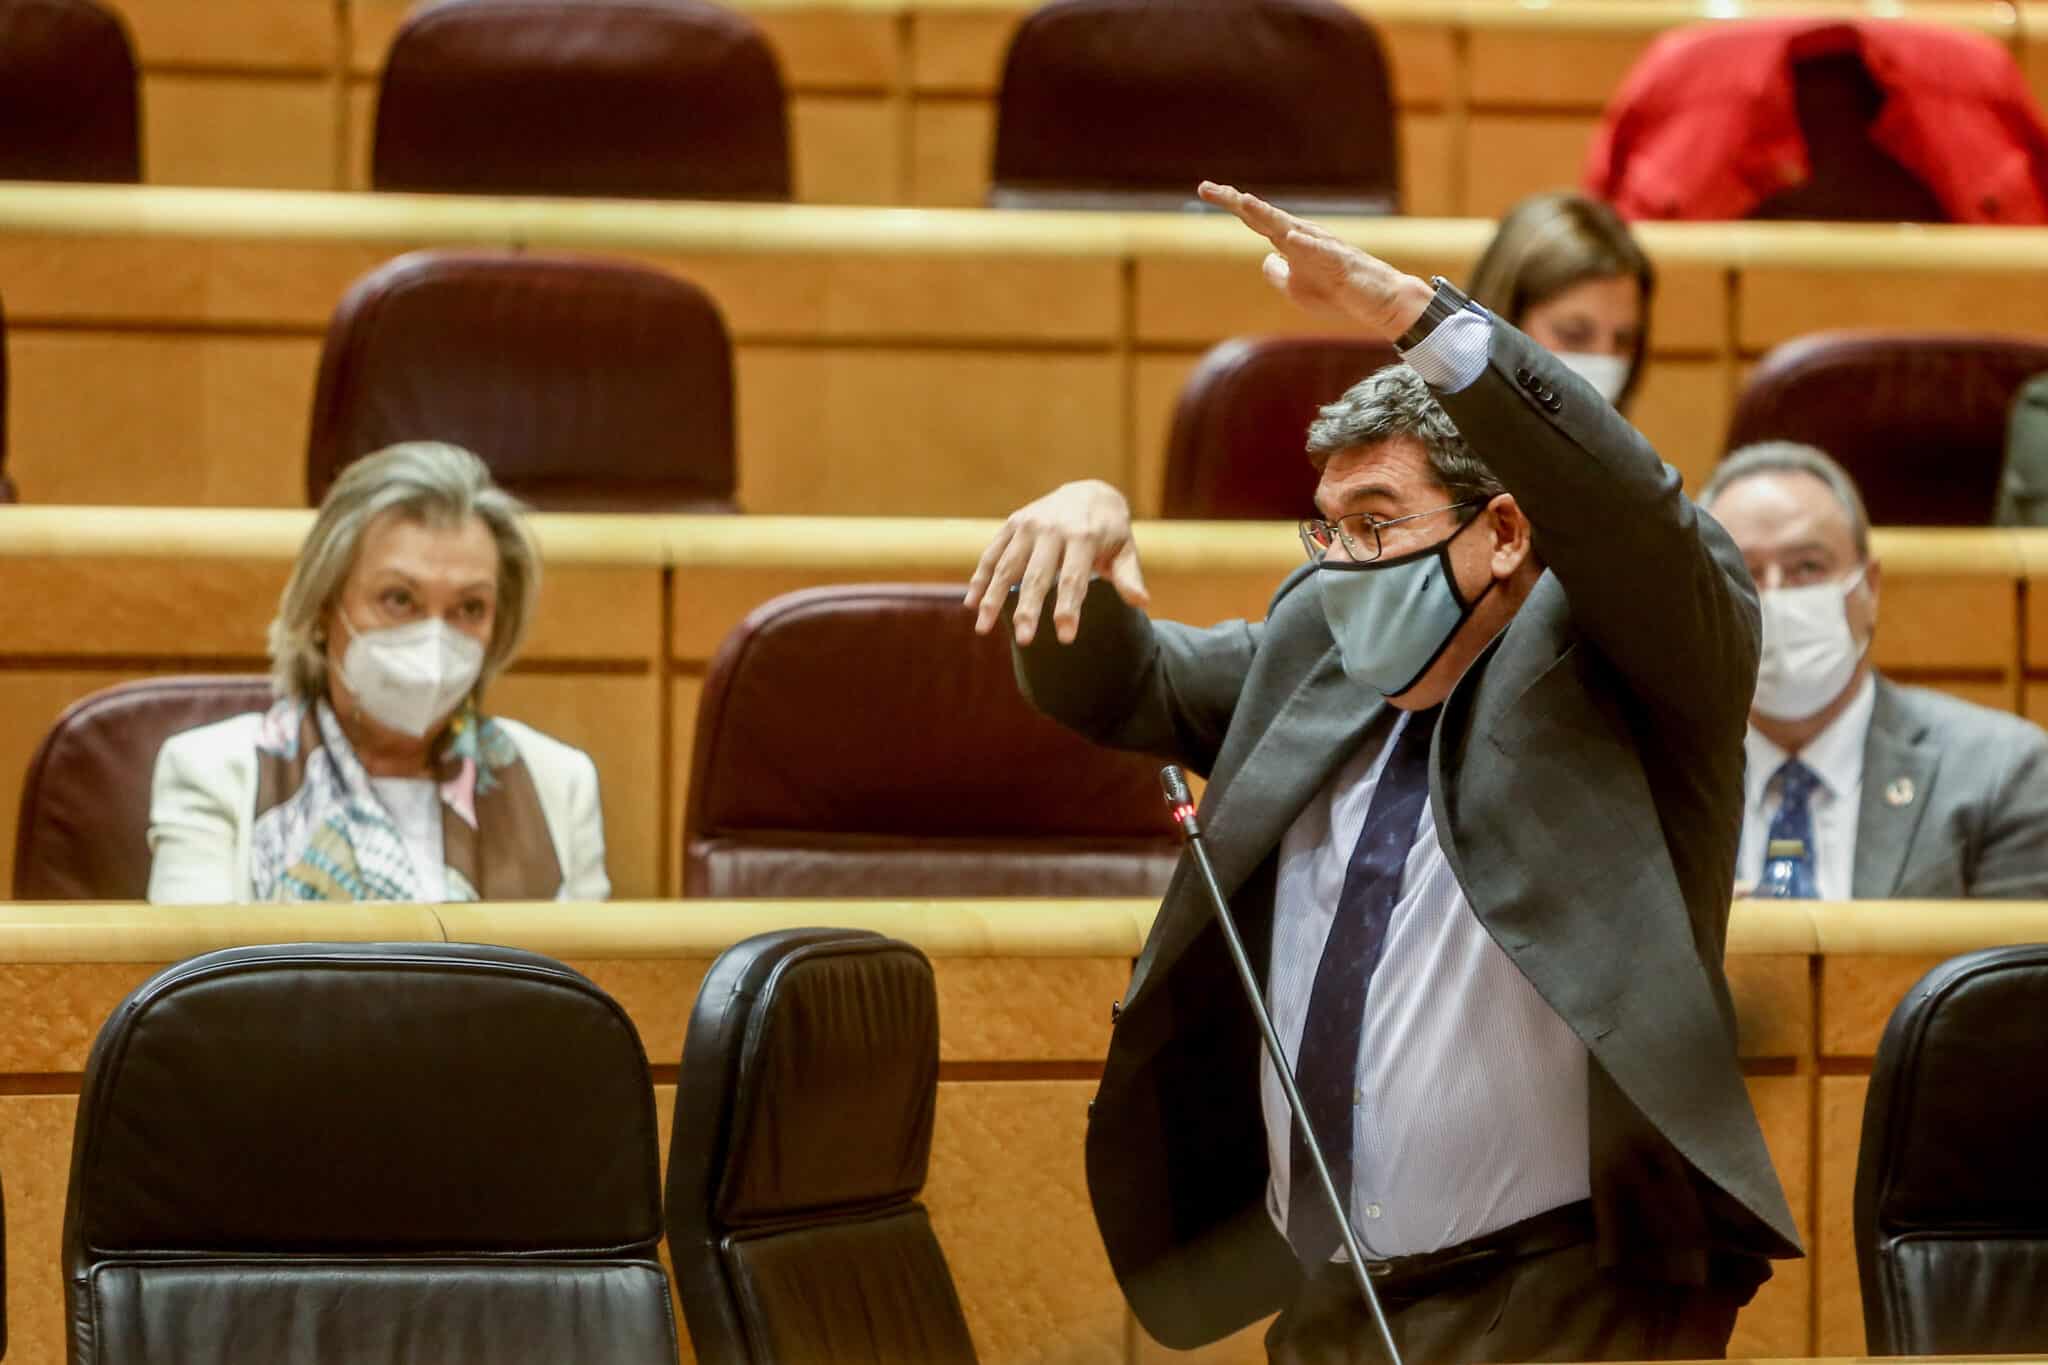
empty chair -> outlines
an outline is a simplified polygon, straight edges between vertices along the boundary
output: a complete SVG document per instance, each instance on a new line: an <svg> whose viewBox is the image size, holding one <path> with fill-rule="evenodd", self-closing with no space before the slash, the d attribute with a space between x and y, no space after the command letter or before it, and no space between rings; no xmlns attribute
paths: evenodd
<svg viewBox="0 0 2048 1365"><path fill-rule="evenodd" d="M1400 209L1396 124L1388 68L1375 32L1356 11L1331 0L1214 0L1201 4L1171 4L1148 0L1053 0L1024 19L1007 51L998 103L991 202L998 207L1179 208L1193 201L1195 186L1204 178L1230 182L1306 213L1395 213Z"/></svg>
<svg viewBox="0 0 2048 1365"><path fill-rule="evenodd" d="M1781 345L1763 358L1738 396L1725 449L1773 438L1814 444L1842 462L1859 484L1874 525L1983 525L1990 524L1999 493L2009 410L2016 393L2029 376L2048 368L2048 338L1910 332L1848 331L1812 334Z"/></svg>
<svg viewBox="0 0 2048 1365"><path fill-rule="evenodd" d="M1293 520L1315 514L1312 500L1319 477L1305 452L1307 429L1319 410L1371 373L1400 359L1389 345L1343 337L1272 337L1230 339L1209 350L1183 385L1167 440L1162 511L1169 518Z"/></svg>
<svg viewBox="0 0 2048 1365"><path fill-rule="evenodd" d="M724 1365L830 1365L834 1362L919 1362L923 1365L965 1365L976 1356L944 1255L918 1196L926 1179L932 1141L938 1066L938 1011L931 965L915 947L862 930L810 929L763 934L735 945L712 963L688 1026L680 1070L666 1195L671 1258L695 1356Z"/></svg>
<svg viewBox="0 0 2048 1365"><path fill-rule="evenodd" d="M308 501L318 504L341 467L395 442L424 439L452 442L478 453L501 485L543 510L698 512L734 510L735 464L731 344L719 309L700 288L657 270L602 258L428 250L396 258L359 279L339 304L327 330L316 387L307 458Z"/></svg>
<svg viewBox="0 0 2048 1365"><path fill-rule="evenodd" d="M1163 889L1179 851L1159 794L1155 761L1098 748L1034 711L1019 693L1005 636L976 637L958 587L885 584L811 589L776 598L752 612L724 641L710 667L699 706L684 843L687 896L1154 896Z"/></svg>
<svg viewBox="0 0 2048 1365"><path fill-rule="evenodd" d="M1715 22L1673 29L1652 43L1611 100L1585 159L1583 187L1633 219L1807 218L2033 224L2048 221L2048 131L2011 50L1987 34L1941 25L1812 16Z"/></svg>
<svg viewBox="0 0 2048 1365"><path fill-rule="evenodd" d="M141 179L137 67L127 31L118 15L91 0L0 0L0 180L102 182L135 182Z"/></svg>
<svg viewBox="0 0 2048 1365"><path fill-rule="evenodd" d="M784 88L774 53L752 20L704 0L440 0L417 9L400 27L388 52L378 94L371 173L378 190L652 198L787 199L791 186Z"/></svg>
<svg viewBox="0 0 2048 1365"><path fill-rule="evenodd" d="M151 857L147 841L152 781L158 750L174 734L232 716L267 709L273 697L266 677L189 676L156 678L116 685L83 698L65 710L42 741L24 780L18 820L12 895L15 900L141 900L147 895Z"/></svg>
<svg viewBox="0 0 2048 1365"><path fill-rule="evenodd" d="M2048 1269L2048 1185L2041 1180L2041 1154L2048 1145L2048 1038L2039 1025L2048 1001L2048 945L2030 945L1973 951L1934 968L1907 993L1887 1025L1875 1060L1864 1113L1854 1201L1855 1235L1869 1353L1876 1355L2036 1354L2048 1349L2048 1320L2042 1312L2041 1288Z"/></svg>
<svg viewBox="0 0 2048 1365"><path fill-rule="evenodd" d="M606 994L555 960L511 948L429 944L286 944L211 952L160 972L125 999L101 1029L83 1074L63 1235L71 1365L431 1361L439 1365L603 1361L610 1365L672 1365L678 1355L667 1283L660 1261L660 1174L650 1075L632 1023Z"/></svg>

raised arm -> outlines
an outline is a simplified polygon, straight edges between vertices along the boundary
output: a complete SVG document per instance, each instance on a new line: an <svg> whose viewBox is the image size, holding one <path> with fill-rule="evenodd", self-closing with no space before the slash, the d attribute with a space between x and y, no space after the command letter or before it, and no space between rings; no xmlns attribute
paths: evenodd
<svg viewBox="0 0 2048 1365"><path fill-rule="evenodd" d="M1676 718L1739 726L1753 688L1760 626L1753 588L1731 539L1683 494L1680 477L1610 405L1546 351L1505 322L1475 310L1442 323L1480 341L1426 368L1421 346L1408 353L1454 422L1517 500L1533 528L1534 549L1568 593L1575 621L1647 706ZM1376 339L1397 343L1420 321L1437 291L1330 233L1229 187L1204 184L1202 198L1235 214L1273 246L1262 267L1270 283L1308 310L1351 323Z"/></svg>

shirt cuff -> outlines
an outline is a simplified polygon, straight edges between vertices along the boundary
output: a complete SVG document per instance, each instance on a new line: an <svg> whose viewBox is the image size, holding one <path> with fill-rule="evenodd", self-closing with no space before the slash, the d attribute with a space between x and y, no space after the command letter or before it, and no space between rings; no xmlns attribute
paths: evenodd
<svg viewBox="0 0 2048 1365"><path fill-rule="evenodd" d="M1434 391L1456 393L1468 387L1484 372L1490 352L1492 319L1489 315L1469 306L1443 320L1415 347L1402 353L1404 359Z"/></svg>

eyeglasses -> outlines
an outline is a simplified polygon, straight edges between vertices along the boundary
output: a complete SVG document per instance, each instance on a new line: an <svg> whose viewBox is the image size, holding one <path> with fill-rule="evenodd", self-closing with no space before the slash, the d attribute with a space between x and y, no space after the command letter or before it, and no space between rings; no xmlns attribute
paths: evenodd
<svg viewBox="0 0 2048 1365"><path fill-rule="evenodd" d="M1352 562L1365 563L1377 561L1382 555L1381 529L1421 518L1485 505L1487 498L1469 498L1445 506L1392 519L1379 519L1365 513L1353 513L1331 521L1315 518L1304 519L1299 524L1299 533L1305 550L1311 562L1320 562L1340 540Z"/></svg>

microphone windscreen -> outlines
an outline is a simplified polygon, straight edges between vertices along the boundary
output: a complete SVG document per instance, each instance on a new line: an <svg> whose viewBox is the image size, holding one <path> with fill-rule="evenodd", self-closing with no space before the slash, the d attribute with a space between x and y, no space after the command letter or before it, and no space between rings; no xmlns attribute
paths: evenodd
<svg viewBox="0 0 2048 1365"><path fill-rule="evenodd" d="M1191 791L1186 776L1178 765L1168 764L1160 770L1160 781L1165 798L1170 806L1193 805Z"/></svg>

